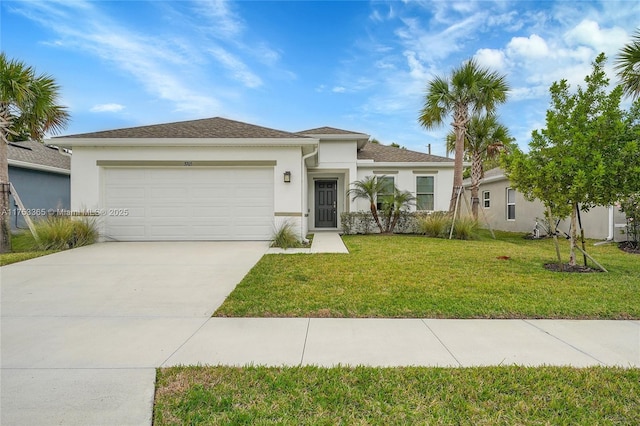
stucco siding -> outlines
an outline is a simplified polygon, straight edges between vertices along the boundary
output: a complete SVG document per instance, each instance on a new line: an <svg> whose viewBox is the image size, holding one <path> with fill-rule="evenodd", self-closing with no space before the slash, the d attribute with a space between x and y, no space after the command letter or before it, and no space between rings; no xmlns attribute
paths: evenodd
<svg viewBox="0 0 640 426"><path fill-rule="evenodd" d="M515 220L507 220L507 189L510 183L505 178L485 183L481 183L479 192L480 206L488 221L494 229L515 232L532 232L537 218L544 218L544 205L539 200L527 201L520 192L515 191ZM587 238L598 239L606 239L611 233L609 218L609 207L598 206L586 212L581 212L582 225ZM614 207L614 224L623 224L625 220L624 214ZM617 242L625 239L622 227L617 226L613 232L613 237ZM570 229L570 219L559 222L559 231L569 233ZM486 208L484 204L484 194L487 190L490 195L490 207ZM486 224L482 212L479 217L481 225ZM466 190L466 195L470 200L470 191Z"/></svg>

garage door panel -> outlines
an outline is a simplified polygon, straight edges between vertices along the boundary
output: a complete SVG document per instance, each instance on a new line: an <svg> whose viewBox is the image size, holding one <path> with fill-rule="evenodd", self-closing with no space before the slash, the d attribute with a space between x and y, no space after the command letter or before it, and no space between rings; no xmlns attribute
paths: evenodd
<svg viewBox="0 0 640 426"><path fill-rule="evenodd" d="M273 168L243 168L239 169L221 168L139 169L105 168L103 203L106 209L127 209L128 216L105 216L106 237L118 240L261 240L269 239L273 231Z"/></svg>

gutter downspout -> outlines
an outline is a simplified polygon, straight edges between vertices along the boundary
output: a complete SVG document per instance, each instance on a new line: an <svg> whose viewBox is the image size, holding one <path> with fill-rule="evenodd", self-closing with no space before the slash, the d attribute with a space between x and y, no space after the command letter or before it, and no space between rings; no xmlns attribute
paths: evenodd
<svg viewBox="0 0 640 426"><path fill-rule="evenodd" d="M608 216L609 224L609 231L608 235L606 239L608 241L612 241L614 238L615 227L614 218L614 206L609 206Z"/></svg>
<svg viewBox="0 0 640 426"><path fill-rule="evenodd" d="M609 206L608 209L608 235L605 240L598 242L595 243L596 246L606 244L614 241L615 226L614 217L614 206Z"/></svg>
<svg viewBox="0 0 640 426"><path fill-rule="evenodd" d="M301 187L302 207L301 228L301 232L300 236L302 241L306 243L307 241L304 234L304 222L306 217L308 222L308 196L305 197L306 185L306 175L307 177L306 168L306 159L318 154L319 146L316 146L314 150L310 153L302 156L301 165L301 170L302 174L301 179Z"/></svg>

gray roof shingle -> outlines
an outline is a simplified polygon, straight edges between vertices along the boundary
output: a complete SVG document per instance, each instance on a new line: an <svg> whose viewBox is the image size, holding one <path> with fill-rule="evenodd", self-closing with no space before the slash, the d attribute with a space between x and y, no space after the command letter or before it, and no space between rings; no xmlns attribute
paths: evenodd
<svg viewBox="0 0 640 426"><path fill-rule="evenodd" d="M25 141L21 142L12 142L7 145L7 159L21 162L69 170L71 157L59 152L57 147L53 147L34 141Z"/></svg>
<svg viewBox="0 0 640 426"><path fill-rule="evenodd" d="M361 135L365 133L344 130L325 126L326 127L321 127L307 130L298 132L295 133L304 135L306 134L321 135L334 135L343 134L348 135L346 134Z"/></svg>
<svg viewBox="0 0 640 426"><path fill-rule="evenodd" d="M302 135L264 127L218 117L211 118L127 128L64 136L66 138L244 138L279 138L305 138Z"/></svg>
<svg viewBox="0 0 640 426"><path fill-rule="evenodd" d="M358 161L367 159L372 160L375 162L428 162L440 162L445 163L454 161L453 159L409 150L375 143L367 143L363 148L358 151L357 156Z"/></svg>

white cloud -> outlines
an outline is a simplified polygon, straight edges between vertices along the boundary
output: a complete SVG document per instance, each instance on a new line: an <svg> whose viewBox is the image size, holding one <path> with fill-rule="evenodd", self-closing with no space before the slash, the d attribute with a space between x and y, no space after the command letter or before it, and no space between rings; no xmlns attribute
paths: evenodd
<svg viewBox="0 0 640 426"><path fill-rule="evenodd" d="M612 55L616 53L623 44L627 41L628 37L627 32L623 29L618 27L606 28L602 28L596 21L585 19L565 33L565 39L570 46L578 45L582 45L590 47L599 52L603 52L608 55Z"/></svg>
<svg viewBox="0 0 640 426"><path fill-rule="evenodd" d="M528 37L513 37L506 47L507 51L510 56L518 56L535 59L536 58L544 58L550 55L549 48L545 40L536 34L533 34Z"/></svg>
<svg viewBox="0 0 640 426"><path fill-rule="evenodd" d="M125 106L115 103L109 103L105 104L100 104L93 106L90 110L90 112L98 113L107 112L117 112L121 111L126 108L125 107Z"/></svg>
<svg viewBox="0 0 640 426"><path fill-rule="evenodd" d="M346 88L341 86L336 86L332 88L332 92L337 93L342 93L346 92Z"/></svg>
<svg viewBox="0 0 640 426"><path fill-rule="evenodd" d="M504 52L500 50L496 49L488 49L484 48L478 50L474 56L479 64L492 70L503 71L506 67L506 60Z"/></svg>
<svg viewBox="0 0 640 426"><path fill-rule="evenodd" d="M241 82L245 87L254 88L261 86L263 84L260 77L251 72L249 68L239 59L231 53L220 47L213 47L209 49L209 51L215 59L231 72L234 78Z"/></svg>

